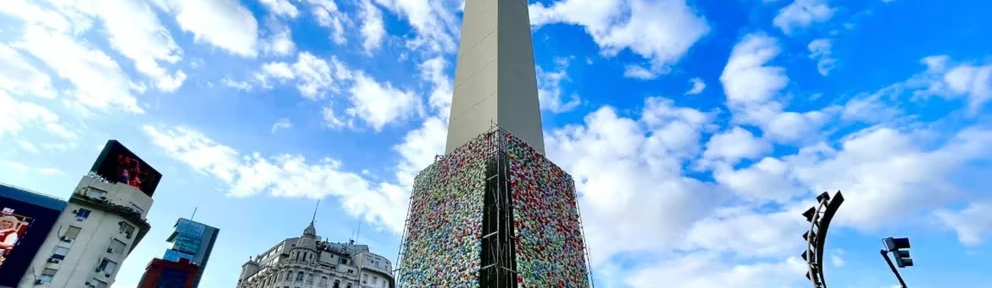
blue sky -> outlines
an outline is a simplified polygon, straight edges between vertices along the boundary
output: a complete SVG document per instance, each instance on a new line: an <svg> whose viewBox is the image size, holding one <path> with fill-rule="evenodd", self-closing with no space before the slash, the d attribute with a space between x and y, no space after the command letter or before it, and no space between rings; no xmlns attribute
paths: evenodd
<svg viewBox="0 0 992 288"><path fill-rule="evenodd" d="M842 0L561 0L531 2L531 15L548 156L575 176L597 287L797 287L806 286L801 260L804 211L818 192L843 190L847 199L830 230L827 278L832 287L891 287L897 283L877 253L883 236L911 236L917 266L903 270L912 287L990 287L978 277L989 270L992 199L987 191L992 139L988 103L992 96L991 20L985 14L992 6L984 1ZM5 0L0 9L0 154L0 181L66 198L108 139L118 139L164 174L149 216L153 229L125 263L113 287L134 287L148 260L161 255L175 218L189 216L222 229L202 287L233 287L243 262L283 238L301 234L319 197L317 233L334 241L347 241L362 222L359 240L392 259L396 253L413 175L443 151L462 0L184 0L46 1Z"/></svg>

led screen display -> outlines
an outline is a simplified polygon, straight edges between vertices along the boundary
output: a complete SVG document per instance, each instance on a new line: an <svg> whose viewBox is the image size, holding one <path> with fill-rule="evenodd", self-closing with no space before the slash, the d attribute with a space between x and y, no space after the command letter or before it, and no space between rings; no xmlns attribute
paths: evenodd
<svg viewBox="0 0 992 288"><path fill-rule="evenodd" d="M62 200L50 198L8 186L0 185L0 287L17 287L22 277L27 277L28 267L52 228L65 204Z"/></svg>
<svg viewBox="0 0 992 288"><path fill-rule="evenodd" d="M91 170L93 172L110 182L115 183L123 183L138 189L150 197L153 195L162 176L158 171L153 168L116 140L109 140Z"/></svg>

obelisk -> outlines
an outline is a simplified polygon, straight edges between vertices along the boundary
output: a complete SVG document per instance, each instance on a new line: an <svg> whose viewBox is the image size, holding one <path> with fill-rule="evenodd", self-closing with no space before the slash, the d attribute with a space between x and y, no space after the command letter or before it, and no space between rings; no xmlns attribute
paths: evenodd
<svg viewBox="0 0 992 288"><path fill-rule="evenodd" d="M527 0L466 0L455 74L454 88L445 153L450 152L491 129L494 123L523 141L539 152L544 153L543 135Z"/></svg>
<svg viewBox="0 0 992 288"><path fill-rule="evenodd" d="M479 288L588 287L592 281L578 207L574 181L571 176L544 156L544 145L528 10L527 0L466 0L465 5L445 154L415 177L398 263L397 288Z"/></svg>

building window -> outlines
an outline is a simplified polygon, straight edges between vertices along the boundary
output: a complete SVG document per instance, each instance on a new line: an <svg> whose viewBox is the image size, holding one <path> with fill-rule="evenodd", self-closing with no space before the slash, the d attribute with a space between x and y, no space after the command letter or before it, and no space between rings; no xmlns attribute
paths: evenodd
<svg viewBox="0 0 992 288"><path fill-rule="evenodd" d="M352 284L351 283L347 283L346 286L346 288L352 288Z"/></svg>
<svg viewBox="0 0 992 288"><path fill-rule="evenodd" d="M126 235L126 239L131 239L133 233L135 229L136 228L132 225L123 221L119 222L119 233L122 234Z"/></svg>
<svg viewBox="0 0 992 288"><path fill-rule="evenodd" d="M108 253L117 254L123 254L124 251L127 245L127 244L123 242L116 239L111 239L111 242L109 247L108 248Z"/></svg>
<svg viewBox="0 0 992 288"><path fill-rule="evenodd" d="M340 288L340 281L338 280L334 280L333 287L331 288Z"/></svg>
<svg viewBox="0 0 992 288"><path fill-rule="evenodd" d="M311 274L308 274L306 282L308 284L313 284L313 280L314 276L311 272Z"/></svg>
<svg viewBox="0 0 992 288"><path fill-rule="evenodd" d="M107 283L97 279L91 279L90 282L90 286L94 288L108 288L108 284Z"/></svg>
<svg viewBox="0 0 992 288"><path fill-rule="evenodd" d="M41 283L50 283L55 274L56 274L57 270L53 269L45 268L42 272L37 281Z"/></svg>
<svg viewBox="0 0 992 288"><path fill-rule="evenodd" d="M53 254L51 258L54 259L60 260L64 260L66 256L69 251L69 248L65 247L57 246L54 249Z"/></svg>
<svg viewBox="0 0 992 288"><path fill-rule="evenodd" d="M81 230L81 228L76 226L72 226L70 225L62 237L62 240L66 242L70 242L76 239L78 236Z"/></svg>
<svg viewBox="0 0 992 288"><path fill-rule="evenodd" d="M354 270L350 269L348 269L348 273L350 274L354 274Z"/></svg>
<svg viewBox="0 0 992 288"><path fill-rule="evenodd" d="M86 219L87 219L90 214L91 211L83 208L80 208L75 211L75 213L77 221L82 221Z"/></svg>
<svg viewBox="0 0 992 288"><path fill-rule="evenodd" d="M116 268L117 268L117 263L109 259L105 258L103 258L97 270L97 272L104 272L106 276L107 275L110 275L114 273Z"/></svg>
<svg viewBox="0 0 992 288"><path fill-rule="evenodd" d="M362 278L362 280L363 284L367 284L368 282L368 275L366 274L364 274Z"/></svg>
<svg viewBox="0 0 992 288"><path fill-rule="evenodd" d="M304 272L298 272L297 275L296 279L294 280L299 281L303 281L304 279Z"/></svg>
<svg viewBox="0 0 992 288"><path fill-rule="evenodd" d="M319 286L324 287L326 287L328 283L328 277L324 276L322 276L320 282L319 281Z"/></svg>
<svg viewBox="0 0 992 288"><path fill-rule="evenodd" d="M372 279L373 279L372 284L377 284L377 282L378 278L375 276L373 276Z"/></svg>
<svg viewBox="0 0 992 288"><path fill-rule="evenodd" d="M285 280L287 280L288 281L292 279L293 272L294 271L290 270L286 272Z"/></svg>

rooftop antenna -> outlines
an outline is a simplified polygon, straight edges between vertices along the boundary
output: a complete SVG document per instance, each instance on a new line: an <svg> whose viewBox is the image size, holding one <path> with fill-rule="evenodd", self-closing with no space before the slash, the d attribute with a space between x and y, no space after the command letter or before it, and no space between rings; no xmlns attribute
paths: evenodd
<svg viewBox="0 0 992 288"><path fill-rule="evenodd" d="M316 216L319 205L320 199L318 199L316 204L314 212L312 218L311 223L312 225L315 221Z"/></svg>
<svg viewBox="0 0 992 288"><path fill-rule="evenodd" d="M355 237L355 242L357 243L360 235L360 231L362 223L363 222L361 218L359 218L358 228L357 229Z"/></svg>
<svg viewBox="0 0 992 288"><path fill-rule="evenodd" d="M198 207L194 207L194 210L190 219L192 221L195 216L195 215L197 211Z"/></svg>

